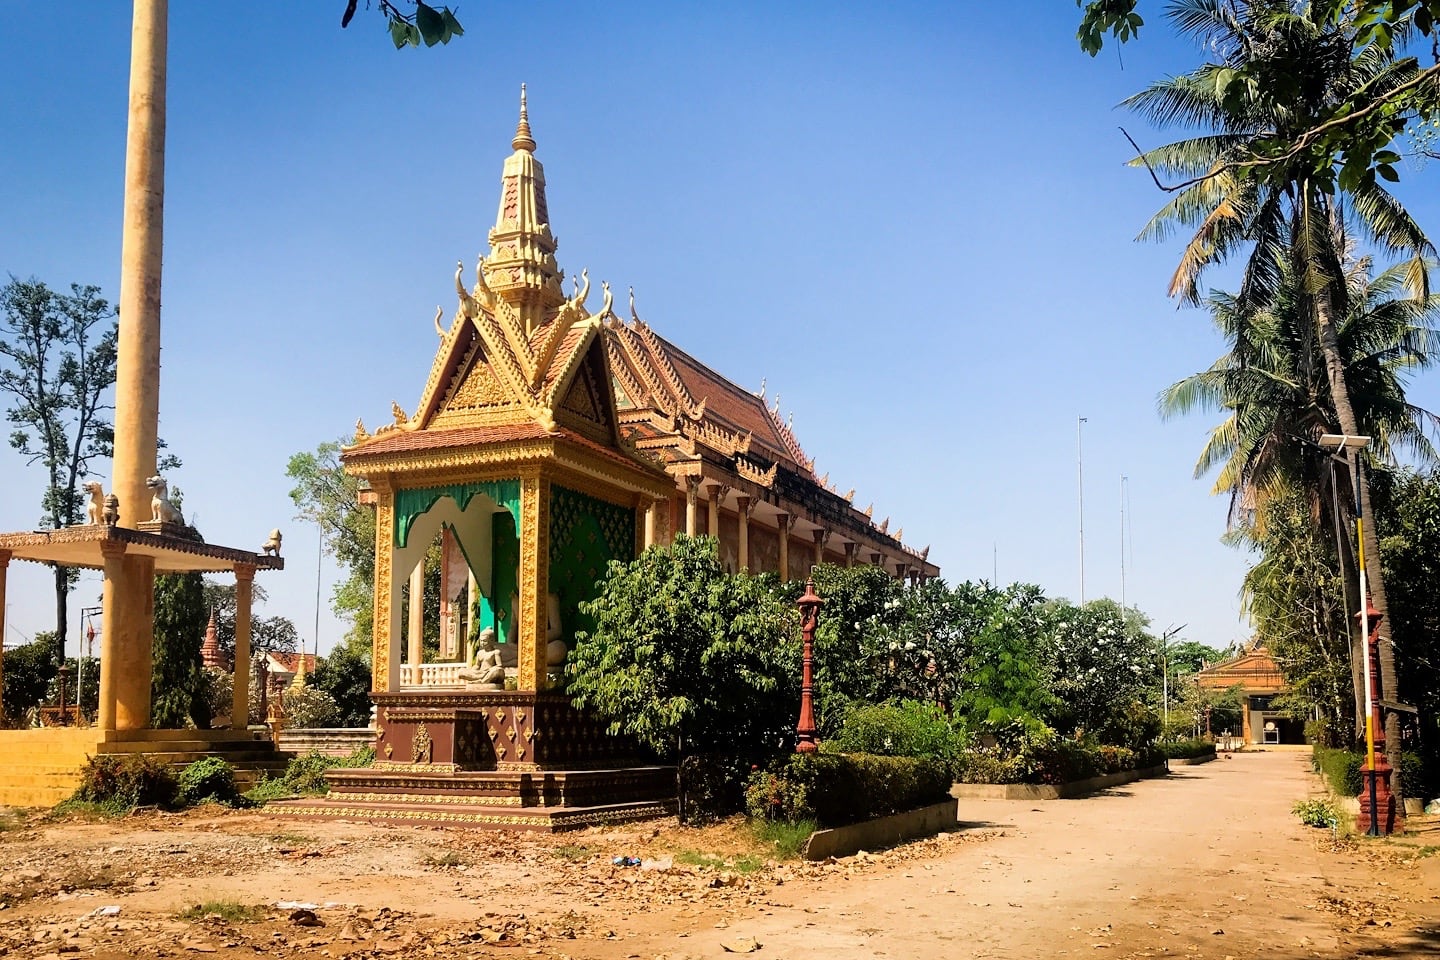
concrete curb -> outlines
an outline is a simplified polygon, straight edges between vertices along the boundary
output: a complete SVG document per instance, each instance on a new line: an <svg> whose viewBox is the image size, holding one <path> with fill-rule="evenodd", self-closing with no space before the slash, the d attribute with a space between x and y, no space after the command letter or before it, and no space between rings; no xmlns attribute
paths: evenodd
<svg viewBox="0 0 1440 960"><path fill-rule="evenodd" d="M1167 776L1168 770L1164 764L1140 770L1126 771L1058 785L1014 784L954 784L950 791L952 796L961 799L1042 800L1069 799L1146 778Z"/></svg>
<svg viewBox="0 0 1440 960"><path fill-rule="evenodd" d="M1196 757L1190 758L1173 758L1168 761L1172 765L1194 765L1211 762L1217 760L1217 754L1213 752Z"/></svg>
<svg viewBox="0 0 1440 960"><path fill-rule="evenodd" d="M874 850L909 840L932 835L955 827L957 823L957 806L954 799L909 811L845 826L817 831L811 835L802 852L802 858L811 861L818 861L833 857L849 856L861 850Z"/></svg>

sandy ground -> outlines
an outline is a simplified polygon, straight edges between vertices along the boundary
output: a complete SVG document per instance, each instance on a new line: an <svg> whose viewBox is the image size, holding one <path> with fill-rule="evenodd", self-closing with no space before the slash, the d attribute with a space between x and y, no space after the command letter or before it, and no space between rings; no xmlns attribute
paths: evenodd
<svg viewBox="0 0 1440 960"><path fill-rule="evenodd" d="M1016 958L1071 957L1306 958L1440 956L1440 824L1418 820L1406 836L1384 841L1350 841L1301 826L1289 812L1293 802L1318 790L1302 753L1243 754L1078 800L1041 802L961 801L962 830L888 851L819 864L766 862L738 823L691 831L663 823L546 836L277 820L262 813L204 809L176 815L144 814L109 822L47 820L12 813L0 819L0 955L7 958L256 957L321 958L527 956L605 960L715 958L748 951L761 958ZM199 902L260 907L251 919L178 915ZM643 858L643 866L614 866L616 855Z"/></svg>

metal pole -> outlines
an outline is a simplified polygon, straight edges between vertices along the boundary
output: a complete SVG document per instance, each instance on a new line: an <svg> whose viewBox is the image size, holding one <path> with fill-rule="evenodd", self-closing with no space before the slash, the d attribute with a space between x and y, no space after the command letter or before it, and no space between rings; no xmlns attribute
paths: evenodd
<svg viewBox="0 0 1440 960"><path fill-rule="evenodd" d="M1087 417L1077 417L1077 463L1079 550L1079 572L1080 582L1079 601L1082 606L1085 602L1085 558L1084 533L1083 465L1083 444L1082 425L1087 421Z"/></svg>
<svg viewBox="0 0 1440 960"><path fill-rule="evenodd" d="M1121 479L1120 526L1120 568L1121 590L1121 606L1123 611L1126 606L1126 572L1125 549L1126 514L1126 487L1128 478L1122 474Z"/></svg>
<svg viewBox="0 0 1440 960"><path fill-rule="evenodd" d="M1352 451L1349 457L1355 496L1357 552L1359 571L1361 632L1365 683L1366 741L1367 767L1372 773L1369 777L1370 807L1371 814L1368 835L1375 836L1382 835L1379 824L1380 814L1378 805L1375 766L1374 693L1370 656L1368 584L1365 561L1359 475L1361 465L1358 453Z"/></svg>

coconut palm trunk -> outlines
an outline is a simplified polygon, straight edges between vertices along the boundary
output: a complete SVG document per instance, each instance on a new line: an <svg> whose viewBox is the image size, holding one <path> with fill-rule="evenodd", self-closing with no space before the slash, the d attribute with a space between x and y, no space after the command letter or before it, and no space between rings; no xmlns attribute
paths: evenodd
<svg viewBox="0 0 1440 960"><path fill-rule="evenodd" d="M1318 291L1314 299L1318 332L1337 420L1342 434L1349 436L1361 436L1351 404L1333 316L1333 289L1328 283ZM1369 485L1363 470L1356 470L1354 477L1362 518L1362 540L1369 601L1383 619L1389 615ZM1397 804L1401 804L1400 763L1401 747L1398 715L1393 711L1382 711L1386 741L1386 756L1392 768L1391 785ZM1394 699L1398 693L1395 661L1391 639L1386 630L1380 637L1378 656L1381 688L1379 695ZM1367 638L1358 636L1357 643L1363 645Z"/></svg>

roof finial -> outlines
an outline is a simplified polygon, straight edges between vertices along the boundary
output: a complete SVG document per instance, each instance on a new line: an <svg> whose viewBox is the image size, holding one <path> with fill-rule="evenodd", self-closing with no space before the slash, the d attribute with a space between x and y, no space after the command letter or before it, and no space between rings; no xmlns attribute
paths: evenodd
<svg viewBox="0 0 1440 960"><path fill-rule="evenodd" d="M513 150L532 152L535 148L536 144L532 137L528 121L528 117L526 93L526 85L522 82L520 98L520 113L516 134L512 141Z"/></svg>

